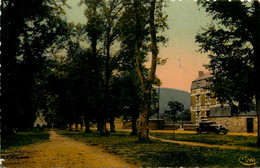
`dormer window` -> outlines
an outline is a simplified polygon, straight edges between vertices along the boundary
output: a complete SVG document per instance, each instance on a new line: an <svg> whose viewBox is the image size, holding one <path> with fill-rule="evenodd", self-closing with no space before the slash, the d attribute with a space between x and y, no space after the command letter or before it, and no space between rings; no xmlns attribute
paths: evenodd
<svg viewBox="0 0 260 168"><path fill-rule="evenodd" d="M199 88L200 86L200 82L198 80L196 83L196 87Z"/></svg>

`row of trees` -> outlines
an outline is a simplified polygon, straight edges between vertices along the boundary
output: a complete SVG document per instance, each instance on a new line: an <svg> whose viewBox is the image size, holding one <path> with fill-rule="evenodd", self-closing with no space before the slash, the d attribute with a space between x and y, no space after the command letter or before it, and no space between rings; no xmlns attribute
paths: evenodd
<svg viewBox="0 0 260 168"><path fill-rule="evenodd" d="M3 136L12 132L13 128L31 128L36 115L37 108L45 109L46 117L50 121L61 127L75 123L82 123L82 119L86 125L86 132L90 132L89 122L97 122L100 130L100 135L108 135L106 127L106 121L110 120L112 132L114 129L114 118L118 116L131 116L133 123L135 123L141 108L139 136L139 141L148 141L148 119L154 106L152 100L153 94L152 84L160 84L155 75L158 57L158 43L166 43L166 38L157 35L159 31L164 31L167 26L166 21L167 15L163 12L164 0L137 1L111 0L107 1L101 0L81 0L80 5L85 4L86 24L82 25L66 22L63 7L67 6L65 0L58 1L40 0L35 1L9 0L3 3L3 19L2 38L3 44L2 51L5 56L3 60L2 93L2 125ZM152 63L151 68L147 68L143 65L147 60L148 52L152 53ZM134 127L133 134L138 133Z"/></svg>
<svg viewBox="0 0 260 168"><path fill-rule="evenodd" d="M41 72L46 58L44 54L48 48L52 45L57 35L61 35L65 30L64 26L66 23L60 17L65 13L60 6L64 3L63 0L54 2L50 0L41 1L27 0L29 1L17 0L7 0L2 2L3 7L1 21L2 21L1 38L2 43L1 48L2 53L1 62L2 73L1 78L1 125L2 135L12 132L14 128L23 128L32 127L40 96L41 91L36 83L35 79L41 76Z"/></svg>
<svg viewBox="0 0 260 168"><path fill-rule="evenodd" d="M87 126L90 121L98 122L100 135L107 135L106 120L110 120L113 126L113 118L123 111L132 115L132 120L136 119L140 109L139 141L148 141L148 120L152 107L152 85L161 83L156 78L155 74L157 64L164 62L158 58L159 50L159 43L166 43L166 38L157 34L167 28L166 20L167 16L162 9L166 5L164 0L151 0L147 1L137 0L82 0L80 4L85 4L86 24L82 25L67 24L63 8L66 4L66 0L53 1L49 0L4 0L3 4L2 17L2 56L1 101L1 124L3 136L11 132L15 128L23 128L32 127L37 108L43 108L47 109L49 119L60 125L80 122L83 118ZM258 117L258 128L260 120L259 116L260 100L259 77L260 71L260 41L260 13L258 1L251 2L197 1L213 18L212 24L196 36L196 42L199 43L200 51L209 53L211 61L206 67L213 72L212 90L221 102L227 102L231 104L235 101L239 102L239 111L248 111L254 107L253 99L255 98ZM147 68L143 65L147 60L149 52L151 55L151 67ZM258 144L260 147L260 129L258 129Z"/></svg>

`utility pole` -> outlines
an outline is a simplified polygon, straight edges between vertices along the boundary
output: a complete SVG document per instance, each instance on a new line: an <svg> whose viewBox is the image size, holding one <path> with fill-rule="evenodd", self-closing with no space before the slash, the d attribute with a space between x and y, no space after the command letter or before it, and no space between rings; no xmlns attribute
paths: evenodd
<svg viewBox="0 0 260 168"><path fill-rule="evenodd" d="M157 86L159 86L158 89L158 102L157 115L157 129L159 129L159 118L160 104L160 84Z"/></svg>

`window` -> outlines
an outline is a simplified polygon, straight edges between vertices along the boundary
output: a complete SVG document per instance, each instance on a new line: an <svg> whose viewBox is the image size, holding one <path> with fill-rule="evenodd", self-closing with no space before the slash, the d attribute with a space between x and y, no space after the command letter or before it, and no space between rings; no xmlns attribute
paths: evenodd
<svg viewBox="0 0 260 168"><path fill-rule="evenodd" d="M200 95L197 95L197 104L200 104L201 99L200 101Z"/></svg>
<svg viewBox="0 0 260 168"><path fill-rule="evenodd" d="M206 111L206 116L209 117L210 115L210 111Z"/></svg>
<svg viewBox="0 0 260 168"><path fill-rule="evenodd" d="M206 93L206 104L210 104L211 102L211 97L209 92L207 95Z"/></svg>

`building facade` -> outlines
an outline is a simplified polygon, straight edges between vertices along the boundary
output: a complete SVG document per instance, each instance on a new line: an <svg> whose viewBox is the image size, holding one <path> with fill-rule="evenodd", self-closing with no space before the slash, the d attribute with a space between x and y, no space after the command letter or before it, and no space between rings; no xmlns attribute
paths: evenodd
<svg viewBox="0 0 260 168"><path fill-rule="evenodd" d="M209 78L214 77L209 73L204 73L203 71L199 71L199 74L197 78L193 81L192 80L191 91L191 121L198 123L200 122L202 118L205 118L209 116L210 112L210 108L213 107L217 106L217 99L213 97L212 93L208 90L205 88L209 85L208 80Z"/></svg>
<svg viewBox="0 0 260 168"><path fill-rule="evenodd" d="M219 124L227 127L230 132L257 132L257 116L256 111L246 112L232 113L231 107L227 105L222 105L218 103L217 98L215 98L213 93L212 93L206 88L209 84L208 79L214 77L209 73L204 73L203 71L199 71L198 77L192 82L191 89L191 121L196 122L197 124L203 120L215 121Z"/></svg>

